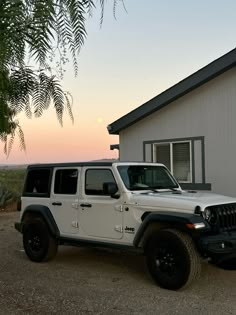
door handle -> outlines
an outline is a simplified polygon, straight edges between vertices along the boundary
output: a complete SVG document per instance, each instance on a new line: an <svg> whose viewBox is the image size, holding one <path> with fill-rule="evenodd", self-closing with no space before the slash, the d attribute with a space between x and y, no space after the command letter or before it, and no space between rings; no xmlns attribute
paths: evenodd
<svg viewBox="0 0 236 315"><path fill-rule="evenodd" d="M88 203L83 203L85 204L80 204L81 207L86 207L91 208L92 206L92 205Z"/></svg>
<svg viewBox="0 0 236 315"><path fill-rule="evenodd" d="M63 205L62 204L61 202L53 202L52 205L59 206Z"/></svg>

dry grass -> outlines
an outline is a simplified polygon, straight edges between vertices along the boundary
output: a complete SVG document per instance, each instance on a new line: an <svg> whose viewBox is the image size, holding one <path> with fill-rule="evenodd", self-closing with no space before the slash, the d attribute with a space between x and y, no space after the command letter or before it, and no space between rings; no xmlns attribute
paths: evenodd
<svg viewBox="0 0 236 315"><path fill-rule="evenodd" d="M25 173L25 169L0 169L0 186L6 191L8 191L12 193L12 197L10 202L6 202L5 206L0 206L0 212L12 212L17 210L17 200L20 198L23 186L24 179Z"/></svg>

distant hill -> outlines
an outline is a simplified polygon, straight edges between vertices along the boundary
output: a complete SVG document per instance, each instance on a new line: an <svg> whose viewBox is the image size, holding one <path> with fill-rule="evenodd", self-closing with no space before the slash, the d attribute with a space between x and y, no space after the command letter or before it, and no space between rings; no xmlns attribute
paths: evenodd
<svg viewBox="0 0 236 315"><path fill-rule="evenodd" d="M27 167L27 165L26 164L22 165L24 164L0 164L0 169L4 170L13 169L26 169Z"/></svg>

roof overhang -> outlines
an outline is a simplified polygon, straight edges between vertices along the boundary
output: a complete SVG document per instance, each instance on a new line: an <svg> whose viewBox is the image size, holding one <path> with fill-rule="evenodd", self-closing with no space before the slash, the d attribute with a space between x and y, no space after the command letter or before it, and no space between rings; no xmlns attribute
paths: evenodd
<svg viewBox="0 0 236 315"><path fill-rule="evenodd" d="M108 134L118 134L124 129L132 125L146 117L151 114L161 109L176 100L197 88L218 76L232 68L236 65L236 48L231 51L207 65L178 83L145 103L112 123L107 126Z"/></svg>

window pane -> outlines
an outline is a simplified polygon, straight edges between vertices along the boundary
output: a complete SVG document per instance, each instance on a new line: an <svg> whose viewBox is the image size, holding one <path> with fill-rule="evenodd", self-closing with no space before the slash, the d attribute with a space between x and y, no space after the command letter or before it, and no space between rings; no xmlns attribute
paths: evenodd
<svg viewBox="0 0 236 315"><path fill-rule="evenodd" d="M77 184L78 174L78 170L74 169L60 169L62 170L58 170L57 169L55 178L54 193L56 194L76 194L77 190Z"/></svg>
<svg viewBox="0 0 236 315"><path fill-rule="evenodd" d="M88 195L107 195L104 191L104 183L106 183L110 182L115 183L115 181L112 173L110 170L100 169L91 169L86 171L86 176L85 193Z"/></svg>
<svg viewBox="0 0 236 315"><path fill-rule="evenodd" d="M156 162L164 164L170 171L170 144L157 144L156 147Z"/></svg>
<svg viewBox="0 0 236 315"><path fill-rule="evenodd" d="M27 175L27 178L25 187L24 191L25 193L44 194L49 194L49 183L51 170L49 169L39 169L35 170L30 170Z"/></svg>
<svg viewBox="0 0 236 315"><path fill-rule="evenodd" d="M174 143L173 146L173 173L176 178L180 181L189 181L191 180L190 171L190 143L186 142L187 143Z"/></svg>

